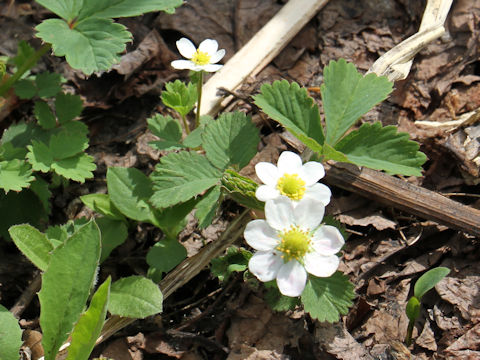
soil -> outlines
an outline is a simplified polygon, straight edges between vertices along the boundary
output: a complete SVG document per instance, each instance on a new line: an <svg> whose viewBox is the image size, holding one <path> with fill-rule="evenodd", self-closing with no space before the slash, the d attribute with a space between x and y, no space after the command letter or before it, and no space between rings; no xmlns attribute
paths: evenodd
<svg viewBox="0 0 480 360"><path fill-rule="evenodd" d="M96 348L93 355L120 360L185 359L480 359L480 250L478 239L473 236L370 200L331 184L333 197L327 211L347 226L349 235L340 268L355 285L357 297L349 314L333 325L314 321L300 309L284 313L273 312L264 301L262 287L253 287L239 275L222 284L206 269L165 300L163 314L132 323ZM216 39L227 52L225 62L252 37L285 3L279 0L200 0L187 3L173 14L152 14L121 20L134 35L121 62L110 71L96 74L88 78L68 66L63 59L47 55L34 71L59 71L67 80L65 89L82 96L85 106L81 118L90 128L89 154L94 156L97 166L94 180L55 190L52 200L53 209L48 225L58 225L71 219L94 216L79 200L80 195L106 192L105 173L109 166L135 167L149 174L163 154L150 148L148 144L154 137L146 127L146 119L156 112L168 114L159 97L165 82L186 78L187 73L175 71L169 63L178 57L174 42L184 35L197 43L206 38ZM480 208L478 197L480 137L479 124L474 122L455 126L440 126L445 122L459 119L464 114L480 108L480 0L457 0L453 4L446 22L446 34L417 54L408 78L395 82L395 91L387 100L362 118L362 122L380 121L385 125L395 125L419 143L428 157L423 176L404 180L448 196L473 208ZM344 58L365 72L377 58L418 30L426 1L408 0L331 0L298 34L270 65L242 85L229 109L248 112L261 130L262 142L258 154L245 172L252 176L253 163L260 161L275 161L282 150L298 151L298 147L276 123L265 118L249 100L263 83L281 79L299 82L321 104L318 88L322 81L322 69L329 61ZM33 27L51 14L35 2L10 0L0 4L0 55L14 55L18 40L24 39L37 47ZM111 273L114 279L131 274L146 275L145 253L162 235L159 230L149 224L139 224L129 230L128 240L114 251L102 267L100 279ZM10 241L0 240L0 303L10 309L39 274ZM406 303L413 292L413 285L421 274L435 266L447 266L452 272L424 297L421 315L414 328L414 344L408 348L403 344L408 322L405 312ZM206 242L214 241L241 209L234 202L226 202L213 225L200 231L192 219L181 234L181 241L193 257ZM39 300L34 296L21 315L20 323L29 339L23 346L33 348L38 338ZM2 129L19 120L33 118L33 103L21 102L0 123Z"/></svg>

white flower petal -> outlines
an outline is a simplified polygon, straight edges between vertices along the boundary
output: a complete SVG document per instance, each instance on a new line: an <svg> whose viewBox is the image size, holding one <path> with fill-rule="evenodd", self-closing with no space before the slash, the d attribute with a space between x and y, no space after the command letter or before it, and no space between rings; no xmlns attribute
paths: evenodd
<svg viewBox="0 0 480 360"><path fill-rule="evenodd" d="M302 176L301 174L302 179L306 182L306 186L310 186L316 183L322 178L324 177L325 173L325 172L324 168L322 164L318 162L311 161L306 163L302 166Z"/></svg>
<svg viewBox="0 0 480 360"><path fill-rule="evenodd" d="M247 243L256 250L263 251L267 251L272 250L279 244L279 239L277 235L277 231L270 227L265 220L253 220L248 223L245 229L244 233L244 237Z"/></svg>
<svg viewBox="0 0 480 360"><path fill-rule="evenodd" d="M277 285L280 291L283 295L291 297L295 297L300 296L304 289L306 284L307 278L307 274L304 267L296 260L292 260L287 263L282 265L278 272L277 277Z"/></svg>
<svg viewBox="0 0 480 360"><path fill-rule="evenodd" d="M266 202L266 201L274 199L280 196L280 192L275 188L267 185L262 185L257 188L255 195L256 196L258 200Z"/></svg>
<svg viewBox="0 0 480 360"><path fill-rule="evenodd" d="M311 274L318 277L328 277L334 274L338 268L340 261L338 257L334 255L327 256L323 256L315 252L309 252L304 258L304 262L306 271Z"/></svg>
<svg viewBox="0 0 480 360"><path fill-rule="evenodd" d="M189 39L185 38L182 38L176 42L176 45L179 51L182 56L188 59L191 59L196 51L196 49L194 45Z"/></svg>
<svg viewBox="0 0 480 360"><path fill-rule="evenodd" d="M282 258L278 255L272 252L257 252L250 258L249 263L249 271L255 275L259 280L263 282L267 282L272 280L276 278L279 270L282 266L284 262Z"/></svg>
<svg viewBox="0 0 480 360"><path fill-rule="evenodd" d="M217 51L218 47L218 44L216 40L210 39L206 39L200 43L198 50L202 52L206 53L211 56L215 55Z"/></svg>
<svg viewBox="0 0 480 360"><path fill-rule="evenodd" d="M279 176L279 173L277 167L271 163L265 162L260 162L255 165L255 169L257 177L265 184L274 187L276 187Z"/></svg>
<svg viewBox="0 0 480 360"><path fill-rule="evenodd" d="M221 49L218 51L211 57L210 62L212 64L214 64L221 60L224 56L226 52L226 50L225 49Z"/></svg>
<svg viewBox="0 0 480 360"><path fill-rule="evenodd" d="M182 70L185 69L193 70L196 68L196 64L188 60L176 60L171 62L171 66L176 69Z"/></svg>
<svg viewBox="0 0 480 360"><path fill-rule="evenodd" d="M339 252L343 246L345 242L344 238L340 232L336 227L328 225L321 225L315 232L312 237L312 245L315 251L322 255L333 255Z"/></svg>
<svg viewBox="0 0 480 360"><path fill-rule="evenodd" d="M277 166L281 174L287 173L288 174L300 173L302 168L302 161L299 155L289 151L284 151L280 156L277 163Z"/></svg>
<svg viewBox="0 0 480 360"><path fill-rule="evenodd" d="M207 72L215 72L219 70L224 66L220 64L208 64L206 65L201 66L202 70L206 71Z"/></svg>
<svg viewBox="0 0 480 360"><path fill-rule="evenodd" d="M325 206L330 203L331 195L331 191L329 187L325 185L320 183L317 183L313 185L308 187L307 186L303 199L305 199L309 198L322 202Z"/></svg>
<svg viewBox="0 0 480 360"><path fill-rule="evenodd" d="M282 231L289 228L293 225L295 225L293 209L293 206L289 198L283 196L272 200L268 200L265 205L265 210L266 220L269 225L276 230Z"/></svg>
<svg viewBox="0 0 480 360"><path fill-rule="evenodd" d="M324 215L325 207L323 203L309 198L304 199L300 200L295 207L294 212L295 224L299 226L303 229L312 231L320 224L322 220Z"/></svg>

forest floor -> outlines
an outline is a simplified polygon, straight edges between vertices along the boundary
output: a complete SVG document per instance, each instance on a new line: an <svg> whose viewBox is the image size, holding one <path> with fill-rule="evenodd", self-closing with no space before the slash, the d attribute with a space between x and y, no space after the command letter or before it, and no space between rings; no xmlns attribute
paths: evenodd
<svg viewBox="0 0 480 360"><path fill-rule="evenodd" d="M346 225L349 233L340 268L354 284L357 296L352 309L338 324L331 325L312 321L301 309L284 313L273 312L264 301L262 289L253 289L238 276L221 285L206 269L167 299L163 314L133 323L96 348L93 354L118 360L165 359L431 359L480 359L480 248L478 239L471 235L371 200L328 183L334 193L327 212ZM94 180L55 191L50 225L63 224L68 220L93 215L78 198L82 195L106 191L105 174L109 166L135 167L149 174L163 154L147 146L155 138L146 127L146 119L154 113L167 113L158 96L165 82L186 78L186 72L175 71L169 63L179 57L174 42L184 35L197 44L207 38L216 39L227 54L223 61L227 62L285 3L278 0L198 0L188 2L173 14L152 14L121 20L135 36L121 62L110 71L85 77L54 56L45 57L36 70L59 71L67 80L65 89L82 96L85 108L80 119L90 128L90 146L87 152L94 157L97 167ZM419 53L407 79L396 82L393 95L362 118L362 122L380 121L385 125L395 125L420 144L428 158L422 177L404 178L408 182L435 191L471 207L480 208L478 185L480 181L480 125L476 122L457 125L440 125L480 108L480 0L456 0L453 4L446 22L446 34ZM344 58L364 73L379 56L418 31L426 1L408 0L331 0L265 69L242 85L231 108L249 113L261 131L263 143L244 175L254 176L253 165L259 161L275 162L282 150L299 150L280 127L260 113L250 101L261 85L279 79L294 81L307 88L320 105L321 100L318 88L322 82L322 69L332 60ZM18 40L23 39L38 47L33 27L51 14L35 3L27 1L0 2L0 54L15 55ZM146 223L130 229L128 240L113 252L102 268L100 278L107 273L115 277L146 273L145 252L161 235L161 231ZM11 242L0 240L0 301L7 309L13 305L37 273ZM417 278L427 270L437 266L449 267L451 273L424 297L420 319L415 324L413 345L408 348L403 345L408 322L405 307ZM239 210L237 205L226 202L213 225L199 231L192 220L179 238L191 257L206 243L215 240ZM34 334L38 329L39 304L36 297L22 314L20 324ZM0 125L2 129L16 121L32 117L32 104L24 101ZM434 123L420 125L420 120Z"/></svg>

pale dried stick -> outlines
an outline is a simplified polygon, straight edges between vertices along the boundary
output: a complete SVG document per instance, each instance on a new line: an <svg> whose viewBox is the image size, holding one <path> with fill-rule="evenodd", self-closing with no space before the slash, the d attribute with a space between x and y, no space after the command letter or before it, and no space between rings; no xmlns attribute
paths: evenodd
<svg viewBox="0 0 480 360"><path fill-rule="evenodd" d="M380 76L384 75L388 77L390 81L402 80L408 76L415 55L431 42L435 40L444 34L445 30L443 26L451 6L453 0L428 0L422 19L422 21L418 32L402 42L377 59L368 72L375 73Z"/></svg>
<svg viewBox="0 0 480 360"><path fill-rule="evenodd" d="M227 62L223 68L207 81L203 88L202 94L202 98L201 114L215 115L222 106L222 98L217 96L217 92L220 87L232 92L248 77L256 74L272 61L278 54L304 26L329 0L290 0L264 27ZM228 99L223 102L228 103Z"/></svg>

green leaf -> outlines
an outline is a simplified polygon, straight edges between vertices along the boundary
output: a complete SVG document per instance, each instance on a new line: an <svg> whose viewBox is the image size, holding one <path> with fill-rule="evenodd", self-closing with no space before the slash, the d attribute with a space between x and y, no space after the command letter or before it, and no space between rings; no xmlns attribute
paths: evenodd
<svg viewBox="0 0 480 360"><path fill-rule="evenodd" d="M68 237L72 235L67 230L65 224L61 226L52 226L48 227L46 233L45 233L48 239L52 244L55 248L64 243L68 238Z"/></svg>
<svg viewBox="0 0 480 360"><path fill-rule="evenodd" d="M83 152L88 146L88 128L84 123L78 122L70 122L62 126L56 134L50 137L49 147L54 159L65 159L76 155Z"/></svg>
<svg viewBox="0 0 480 360"><path fill-rule="evenodd" d="M202 135L206 125L214 121L214 120L211 116L205 115L200 117L200 125L195 129L184 139L183 144L185 146L192 149L199 147L202 145Z"/></svg>
<svg viewBox="0 0 480 360"><path fill-rule="evenodd" d="M111 66L119 61L120 57L118 54L125 50L126 44L130 39L131 35L122 24L114 23L112 19L96 18L88 18L79 22L78 25L72 28L64 21L60 19L48 19L44 21L36 27L38 37L47 42L52 44L53 51L56 56L65 56L67 61L73 68L82 70L85 74L90 75L95 71L108 70Z"/></svg>
<svg viewBox="0 0 480 360"><path fill-rule="evenodd" d="M27 153L27 149L25 148L21 148L15 147L10 143L0 144L0 160L2 161L6 160L7 161L15 159L20 160L24 160Z"/></svg>
<svg viewBox="0 0 480 360"><path fill-rule="evenodd" d="M9 310L0 304L0 359L5 360L17 360L20 358L19 351L22 344L22 331L18 323L18 321Z"/></svg>
<svg viewBox="0 0 480 360"><path fill-rule="evenodd" d="M25 79L20 79L13 85L15 93L20 99L29 99L33 98L36 94L37 93L37 89L33 81Z"/></svg>
<svg viewBox="0 0 480 360"><path fill-rule="evenodd" d="M323 147L323 151L322 153L324 157L324 161L331 160L342 162L350 163L349 159L342 152L338 151L335 149L330 145L326 143L324 143Z"/></svg>
<svg viewBox="0 0 480 360"><path fill-rule="evenodd" d="M178 203L186 201L219 183L222 173L217 169L211 165L205 157L194 152L184 151L177 153L171 153L161 158L160 162L156 167L151 176L154 186L154 193L151 200L154 205L159 208L169 207Z"/></svg>
<svg viewBox="0 0 480 360"><path fill-rule="evenodd" d="M47 145L40 141L32 140L32 144L27 146L27 148L29 151L26 156L29 162L32 166L33 170L38 171L44 172L44 173L49 171L53 162L53 156L50 150Z"/></svg>
<svg viewBox="0 0 480 360"><path fill-rule="evenodd" d="M100 334L105 321L110 293L110 287L111 279L109 276L106 281L100 286L93 296L88 310L81 316L72 333L71 338L71 344L68 350L68 354L66 360L87 360L95 345L96 341Z"/></svg>
<svg viewBox="0 0 480 360"><path fill-rule="evenodd" d="M184 246L175 238L165 238L160 241L155 243L150 249L147 254L146 259L148 265L154 268L158 271L167 273L171 270L186 258L187 252Z"/></svg>
<svg viewBox="0 0 480 360"><path fill-rule="evenodd" d="M61 91L62 76L57 73L43 72L36 75L35 80L36 85L38 90L38 96L42 98L48 98L54 96Z"/></svg>
<svg viewBox="0 0 480 360"><path fill-rule="evenodd" d="M148 202L148 200L153 193L151 180L138 169L132 168L113 167L107 170L107 185L110 199L113 203L123 214L132 219L139 221L155 224L154 214L154 210Z"/></svg>
<svg viewBox="0 0 480 360"><path fill-rule="evenodd" d="M330 277L326 278L320 278L310 275L305 288L301 296L301 301L304 307L305 311L309 313L312 318L322 321L335 322L339 320L341 314L347 314L349 308L352 304L352 301L355 296L353 284L349 282L347 277L340 272L337 272Z"/></svg>
<svg viewBox="0 0 480 360"><path fill-rule="evenodd" d="M128 234L127 226L124 222L119 220L115 220L105 217L100 217L95 220L100 230L101 234L102 248L101 252L100 263L104 261L116 247L124 243L127 238Z"/></svg>
<svg viewBox="0 0 480 360"><path fill-rule="evenodd" d="M35 49L24 40L22 40L18 43L17 54L13 59L13 62L16 66L17 68L21 66L27 61L31 59L34 55L35 53Z"/></svg>
<svg viewBox="0 0 480 360"><path fill-rule="evenodd" d="M209 161L215 166L220 169L224 169L230 166L235 165L240 169L246 166L257 152L257 147L260 140L258 130L252 122L250 117L241 112L221 114L217 120L208 124L202 134L202 143Z"/></svg>
<svg viewBox="0 0 480 360"><path fill-rule="evenodd" d="M162 312L162 308L163 296L158 286L149 279L139 276L131 276L129 277L120 279L112 284L110 302L108 308L111 314L124 317L137 318L144 318Z"/></svg>
<svg viewBox="0 0 480 360"><path fill-rule="evenodd" d="M166 90L162 91L161 97L162 101L166 106L171 108L178 112L183 117L187 115L194 107L197 101L197 86L189 82L187 86L183 81L177 80L174 82L169 82L165 84Z"/></svg>
<svg viewBox="0 0 480 360"><path fill-rule="evenodd" d="M18 148L23 148L30 144L32 139L36 139L43 138L42 134L45 133L37 126L31 122L27 124L22 121L16 124L12 124L3 134L1 141L2 145L9 143Z"/></svg>
<svg viewBox="0 0 480 360"><path fill-rule="evenodd" d="M8 230L11 226L23 223L28 223L36 227L40 227L44 225L48 219L48 217L39 198L29 189L25 189L20 192L10 192L7 194L0 193L0 215L0 236L8 240L10 237Z"/></svg>
<svg viewBox="0 0 480 360"><path fill-rule="evenodd" d="M230 169L227 169L224 173L222 180L222 185L227 192L230 197L234 200L240 204L253 209L264 210L264 203L258 200L255 195L256 189L258 188L258 184L249 178L245 177Z"/></svg>
<svg viewBox="0 0 480 360"><path fill-rule="evenodd" d="M52 250L53 252L54 247L44 234L32 226L27 224L11 226L9 232L15 244L24 255L38 268L43 271L45 271L50 261Z"/></svg>
<svg viewBox="0 0 480 360"><path fill-rule="evenodd" d="M42 288L38 295L41 307L40 322L43 334L42 342L45 353L45 360L54 360L58 350L68 336L83 310L95 277L100 255L100 232L96 224L92 220L76 232L62 245L56 248L51 257L50 263L42 278Z"/></svg>
<svg viewBox="0 0 480 360"><path fill-rule="evenodd" d="M414 296L412 296L409 300L406 306L406 312L408 319L409 317L410 322L415 322L415 320L419 317L421 308L419 299Z"/></svg>
<svg viewBox="0 0 480 360"><path fill-rule="evenodd" d="M182 132L181 127L178 121L170 116L164 116L157 114L147 120L148 127L152 133L162 139L164 140L159 141L153 141L148 144L156 149L161 150L170 150L179 149L185 147L181 144Z"/></svg>
<svg viewBox="0 0 480 360"><path fill-rule="evenodd" d="M189 201L182 203L166 208L161 209L154 212L155 216L156 224L164 232L166 236L169 236L173 238L176 238L180 231L184 229L186 225L186 216L193 210L199 199L190 199Z"/></svg>
<svg viewBox="0 0 480 360"><path fill-rule="evenodd" d="M138 16L145 13L170 10L181 6L183 2L182 0L137 0L133 2L129 0L85 0L84 5L81 9L79 16L80 19L91 16L110 18L129 17Z"/></svg>
<svg viewBox="0 0 480 360"><path fill-rule="evenodd" d="M197 204L196 209L195 216L198 220L199 224L198 223L199 228L205 228L211 224L219 206L220 206L221 190L221 186L215 186L208 191Z"/></svg>
<svg viewBox="0 0 480 360"><path fill-rule="evenodd" d="M431 289L446 276L450 273L450 269L443 267L437 267L430 270L425 273L419 278L415 284L414 289L414 295L420 300L426 292L427 292Z"/></svg>
<svg viewBox="0 0 480 360"><path fill-rule="evenodd" d="M15 159L8 161L0 161L0 188L3 188L6 193L11 190L16 191L20 191L24 188L29 187L31 182L35 179L32 175L32 170L29 164L22 160Z"/></svg>
<svg viewBox="0 0 480 360"><path fill-rule="evenodd" d="M50 190L49 189L49 183L37 175L36 177L35 175L35 181L33 181L30 185L30 190L34 192L35 194L40 200L46 213L50 215L51 209L51 207L49 199L51 198L52 194Z"/></svg>
<svg viewBox="0 0 480 360"><path fill-rule="evenodd" d="M363 76L357 70L353 64L347 63L343 58L338 61L330 61L329 65L324 68L324 82L321 87L321 91L324 110L326 121L326 142L331 145L335 145L350 127L354 125L357 120L377 104L384 100L389 95L393 88L393 83L389 81L386 77L379 77L373 73Z"/></svg>
<svg viewBox="0 0 480 360"><path fill-rule="evenodd" d="M34 111L35 117L36 117L40 126L45 129L51 129L55 127L56 125L56 121L55 117L47 103L43 101L37 101L35 102Z"/></svg>
<svg viewBox="0 0 480 360"><path fill-rule="evenodd" d="M426 160L426 155L418 151L419 145L415 142L410 140L408 133L398 133L396 126L390 126L382 127L380 123L369 124L365 122L360 128L352 132L339 142L335 148L339 151L346 155L350 162L360 166L365 166L374 169L387 171L388 173L397 174L421 176L421 166Z"/></svg>
<svg viewBox="0 0 480 360"><path fill-rule="evenodd" d="M285 79L281 81L275 81L272 85L266 84L262 85L260 94L253 97L255 104L261 108L269 117L278 122L306 145L314 151L321 152L322 146L324 142L324 136L320 120L320 116L318 107L308 95L306 89L302 88L296 83L289 84Z"/></svg>
<svg viewBox="0 0 480 360"><path fill-rule="evenodd" d="M279 291L275 281L272 281L273 284L267 283L265 285L268 290L265 295L265 300L270 306L273 310L278 312L283 311L294 310L296 306L300 305L300 301L299 298L289 297L282 294Z"/></svg>
<svg viewBox="0 0 480 360"><path fill-rule="evenodd" d="M58 118L60 125L68 122L80 115L83 109L83 102L80 96L71 94L59 93L55 99L55 106L56 114Z"/></svg>
<svg viewBox="0 0 480 360"><path fill-rule="evenodd" d="M81 201L88 207L93 210L111 219L115 220L119 220L126 221L124 216L113 203L110 199L110 196L107 194L103 194L97 193L99 194L92 194L84 195L80 197Z"/></svg>
<svg viewBox="0 0 480 360"><path fill-rule="evenodd" d="M96 168L93 157L83 153L78 154L78 155L57 161L52 164L51 167L57 174L63 176L64 178L79 182L84 183L86 179L93 178L93 172Z"/></svg>
<svg viewBox="0 0 480 360"><path fill-rule="evenodd" d="M248 263L252 255L252 253L242 248L239 248L235 246L232 246L227 249L227 253L225 255L211 260L211 268L210 268L212 275L216 276L221 282L226 281L233 272L240 272L245 271L248 267Z"/></svg>

